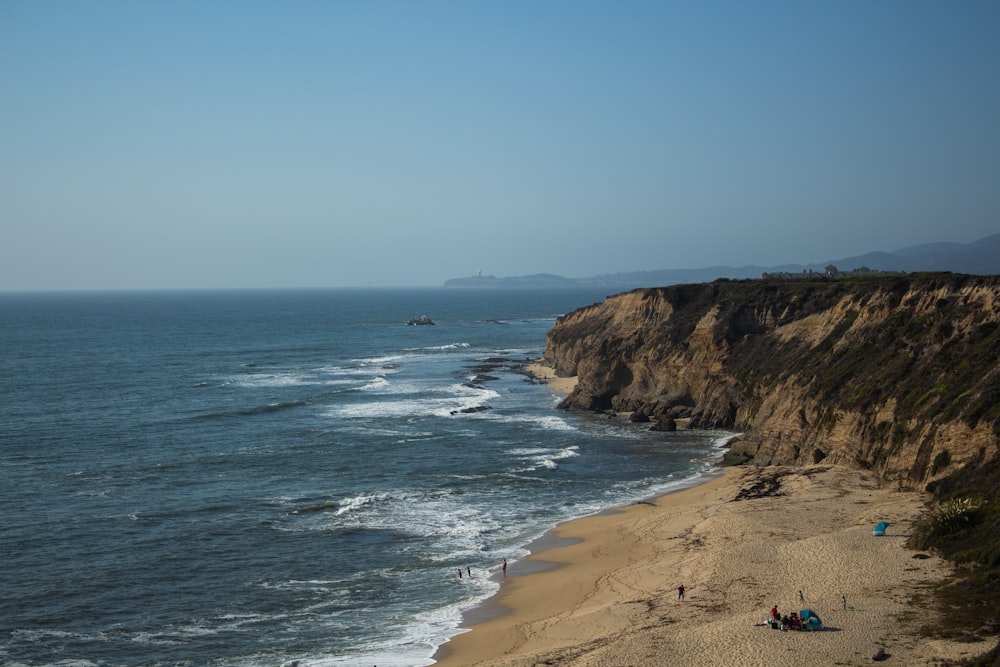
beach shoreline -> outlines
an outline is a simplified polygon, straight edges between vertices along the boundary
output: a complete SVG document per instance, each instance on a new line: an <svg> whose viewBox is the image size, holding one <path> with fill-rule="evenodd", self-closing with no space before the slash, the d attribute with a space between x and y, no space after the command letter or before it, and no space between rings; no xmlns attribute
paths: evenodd
<svg viewBox="0 0 1000 667"><path fill-rule="evenodd" d="M845 665L869 663L879 648L893 657L893 664L930 665L981 654L994 646L992 642L958 643L921 636L920 626L934 623L933 612L913 599L952 572L947 563L929 554L916 554L905 547L906 536L926 501L924 494L883 489L873 473L821 464L807 468L727 468L703 482L641 502L557 525L532 554L512 566L498 593L463 620L464 631L439 648L434 657L439 666L484 665L511 667L543 663L587 667L606 665ZM761 624L774 604L784 613L810 608L824 620L825 632L776 632ZM892 527L886 537L872 537L873 524L890 520ZM679 601L677 587L684 584L685 597Z"/></svg>
<svg viewBox="0 0 1000 667"><path fill-rule="evenodd" d="M563 377L557 376L554 369L550 366L546 365L542 359L524 366L525 371L531 376L540 382L547 385L554 391L558 393L567 395L571 393L576 386L578 380L577 376Z"/></svg>

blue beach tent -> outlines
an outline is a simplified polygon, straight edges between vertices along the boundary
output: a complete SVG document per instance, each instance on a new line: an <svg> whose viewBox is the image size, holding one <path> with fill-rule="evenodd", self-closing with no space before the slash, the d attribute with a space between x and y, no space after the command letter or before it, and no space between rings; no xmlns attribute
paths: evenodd
<svg viewBox="0 0 1000 667"><path fill-rule="evenodd" d="M889 522L879 522L875 527L872 532L872 536L885 536L886 531L890 524Z"/></svg>
<svg viewBox="0 0 1000 667"><path fill-rule="evenodd" d="M808 609L799 610L799 615L802 620L802 628L808 630L822 630L823 626L822 622L818 615L813 611Z"/></svg>

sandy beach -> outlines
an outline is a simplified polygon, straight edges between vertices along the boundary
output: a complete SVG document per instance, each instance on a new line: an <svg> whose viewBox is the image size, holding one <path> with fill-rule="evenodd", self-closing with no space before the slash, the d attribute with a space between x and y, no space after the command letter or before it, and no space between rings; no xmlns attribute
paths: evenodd
<svg viewBox="0 0 1000 667"><path fill-rule="evenodd" d="M558 546L536 553L511 567L498 595L484 608L469 616L471 630L454 638L438 652L441 667L468 665L522 666L533 665L598 666L709 665L871 665L873 655L881 648L895 665L944 665L945 661L977 655L992 648L992 643L961 644L921 637L919 627L935 619L913 596L946 577L950 570L944 561L908 550L903 544L925 500L923 494L883 489L874 474L829 465L806 468L730 468L705 483L641 503L563 524L552 533ZM814 632L775 630L762 624L775 604L782 613L811 608L821 617L826 629ZM879 520L892 522L886 537L872 537L872 528ZM677 587L685 585L685 598L679 601Z"/></svg>
<svg viewBox="0 0 1000 667"><path fill-rule="evenodd" d="M525 370L531 375L558 393L569 394L575 387L577 383L577 376L565 377L560 377L556 376L554 369L540 362L527 365Z"/></svg>

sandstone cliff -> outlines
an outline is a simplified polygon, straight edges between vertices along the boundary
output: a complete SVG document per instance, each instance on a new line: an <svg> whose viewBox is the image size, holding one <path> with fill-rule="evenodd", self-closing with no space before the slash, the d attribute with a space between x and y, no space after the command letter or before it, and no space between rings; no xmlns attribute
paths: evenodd
<svg viewBox="0 0 1000 667"><path fill-rule="evenodd" d="M687 417L692 428L725 428L745 433L733 446L733 453L762 464L831 462L875 470L885 479L907 484L922 483L968 464L994 459L1000 440L1000 277L919 274L910 276L826 281L723 281L630 291L561 317L549 333L545 357L560 376L578 375L578 385L562 407L598 411L635 412L665 423Z"/></svg>

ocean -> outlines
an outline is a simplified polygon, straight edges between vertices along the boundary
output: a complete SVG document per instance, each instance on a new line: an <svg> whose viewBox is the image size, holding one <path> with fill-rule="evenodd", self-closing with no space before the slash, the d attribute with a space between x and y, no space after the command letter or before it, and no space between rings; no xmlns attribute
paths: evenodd
<svg viewBox="0 0 1000 667"><path fill-rule="evenodd" d="M436 648L456 633L463 614L496 592L503 558L514 576L529 544L560 522L691 484L715 463L727 433L711 432L654 433L646 426L557 410L558 394L524 375L522 365L543 355L546 334L557 316L605 298L602 290L370 289L37 293L0 293L0 664L11 665L113 666L152 665L277 666L297 660L304 667L343 665L430 666ZM406 326L407 319L426 313L435 326Z"/></svg>

